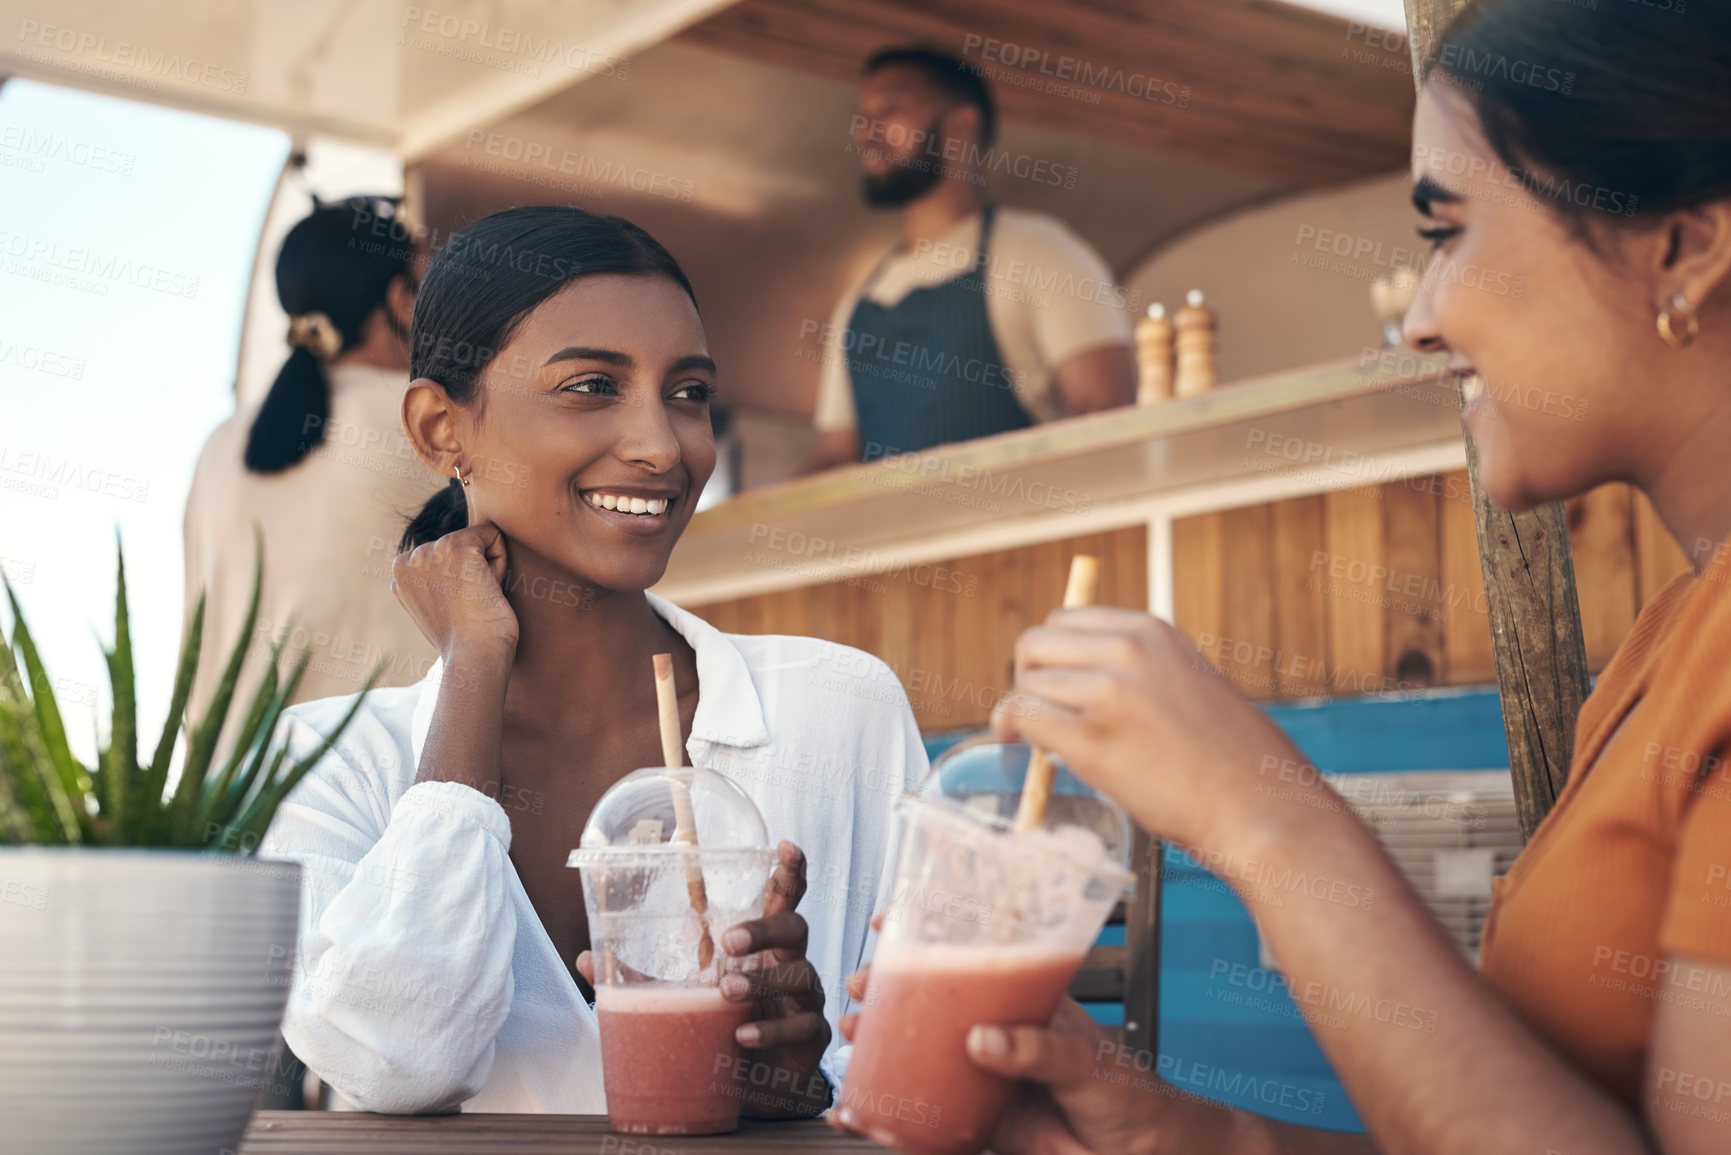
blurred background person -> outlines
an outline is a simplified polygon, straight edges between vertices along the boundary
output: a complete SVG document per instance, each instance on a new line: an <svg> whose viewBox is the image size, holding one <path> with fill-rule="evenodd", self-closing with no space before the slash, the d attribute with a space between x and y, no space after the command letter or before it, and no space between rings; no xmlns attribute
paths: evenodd
<svg viewBox="0 0 1731 1155"><path fill-rule="evenodd" d="M402 431L401 402L408 383L408 331L415 298L417 250L398 229L383 237L363 223L394 218L395 198L360 197L320 206L287 233L275 266L277 294L290 319L288 356L262 403L241 409L213 431L200 454L184 518L187 623L201 590L206 594L205 639L236 639L247 611L253 572L253 523L262 527L266 581L240 685L245 689L262 673L271 641L288 633L288 652L307 651L310 662L292 701L357 692L376 663L386 662L381 685L411 684L425 675L436 655L390 591L391 567L403 526L446 481L418 460ZM219 645L206 645L200 654L189 716L198 719L213 693L229 654Z"/></svg>
<svg viewBox="0 0 1731 1155"><path fill-rule="evenodd" d="M1135 384L1131 322L1106 262L1064 223L1047 215L998 207L986 196L985 176L994 166L995 114L992 96L978 72L948 54L911 46L881 50L868 59L851 135L862 169L861 191L868 206L900 210L903 238L838 305L826 332L814 424L818 434L807 471L995 434L1045 421L1133 403Z"/></svg>

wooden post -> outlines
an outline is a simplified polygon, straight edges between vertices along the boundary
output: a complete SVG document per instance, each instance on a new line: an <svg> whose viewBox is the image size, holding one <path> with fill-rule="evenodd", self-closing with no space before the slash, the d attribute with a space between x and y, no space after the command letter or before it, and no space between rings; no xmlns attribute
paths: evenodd
<svg viewBox="0 0 1731 1155"><path fill-rule="evenodd" d="M1559 502L1520 514L1493 507L1480 485L1476 448L1467 438L1468 468L1511 773L1524 838L1530 838L1567 782L1578 712L1590 688L1566 514ZM1439 33L1465 4L1466 0L1404 0L1416 84Z"/></svg>
<svg viewBox="0 0 1731 1155"><path fill-rule="evenodd" d="M1164 843L1136 827L1133 833L1133 862L1138 864L1136 890L1126 906L1125 919L1127 955L1123 996L1125 1016L1123 1044L1134 1055L1159 1056L1159 988L1161 909L1160 903L1163 874Z"/></svg>

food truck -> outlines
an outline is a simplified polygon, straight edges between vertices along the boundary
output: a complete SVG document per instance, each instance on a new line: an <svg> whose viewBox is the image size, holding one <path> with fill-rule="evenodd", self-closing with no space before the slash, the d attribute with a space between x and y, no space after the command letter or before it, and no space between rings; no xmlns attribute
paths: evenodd
<svg viewBox="0 0 1731 1155"><path fill-rule="evenodd" d="M733 634L805 634L836 644L832 679L846 680L852 647L883 660L899 679L932 758L981 731L1012 679L1015 637L1059 605L1073 556L1100 559L1097 604L1144 609L1178 624L1220 672L1291 733L1312 764L1271 768L1271 779L1323 772L1371 825L1466 956L1475 956L1492 889L1532 829L1507 739L1481 518L1452 376L1399 341L1400 294L1429 259L1412 232L1409 165L1415 51L1398 2L1311 6L1259 0L1136 0L1092 5L1003 0L673 0L249 6L194 0L140 8L66 0L23 13L0 55L0 74L281 129L291 145L263 223L234 376L237 407L262 398L282 356L269 257L310 203L368 191L400 194L402 214L375 222L376 241L438 248L466 224L513 204L560 203L633 220L662 240L689 273L720 374L717 472L655 592ZM958 57L990 86L1001 124L980 164L990 204L1056 218L1104 259L1111 283L1058 278L1035 266L1010 274L1035 309L1065 295L1108 301L1131 331L1188 307L1206 312L1191 353L1206 379L1129 405L808 473L820 376L834 352L833 308L899 241L896 215L868 208L859 195L860 68L876 49L928 45ZM1116 911L1070 988L1093 1016L1178 1089L1298 1122L1356 1130L1361 1124L1311 1034L1336 1009L1294 997L1240 902L1200 858L1137 833L1137 892ZM1563 511L1586 672L1600 670L1648 600L1688 563L1639 492L1613 484ZM274 1128L303 1138L281 1150L358 1150L285 1112L254 1119L259 1152ZM1493 383L1509 404L1550 412L1570 401ZM1522 284L1492 270L1461 269L1488 293L1519 298Z"/></svg>

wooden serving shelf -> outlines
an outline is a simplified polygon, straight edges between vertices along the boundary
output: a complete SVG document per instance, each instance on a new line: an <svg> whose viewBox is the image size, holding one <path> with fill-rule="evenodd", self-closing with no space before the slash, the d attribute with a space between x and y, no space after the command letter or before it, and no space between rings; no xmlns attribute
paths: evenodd
<svg viewBox="0 0 1731 1155"><path fill-rule="evenodd" d="M1398 375L1348 361L1221 387L1209 394L1148 407L1107 411L867 464L851 466L746 492L693 518L655 592L682 604L708 603L879 572L904 562L959 556L973 547L991 548L1026 531L1027 540L1090 532L1110 522L1116 510L1160 496L1278 476L1322 472L1315 490L1371 484L1378 480L1365 461L1376 455L1460 442L1455 382L1442 373L1443 358L1403 354Z"/></svg>

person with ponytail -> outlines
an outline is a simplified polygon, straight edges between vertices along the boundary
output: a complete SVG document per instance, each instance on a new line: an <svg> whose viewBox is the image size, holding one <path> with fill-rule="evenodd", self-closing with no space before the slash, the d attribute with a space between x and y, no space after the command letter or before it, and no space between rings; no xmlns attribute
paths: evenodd
<svg viewBox="0 0 1731 1155"><path fill-rule="evenodd" d="M1358 1155L1720 1155L1731 1150L1731 491L1731 8L1724 0L1570 3L1553 0L1472 0L1445 32L1426 69L1413 120L1413 201L1434 252L1404 326L1409 345L1442 356L1460 384L1480 482L1493 503L1521 511L1621 481L1640 489L1692 564L1651 596L1580 710L1566 787L1493 894L1476 972L1351 807L1262 710L1245 700L1172 624L1108 608L1060 610L1017 642L1016 711L999 706L993 729L1050 748L1080 777L1111 794L1149 831L1215 867L1243 900L1277 969L1249 974L1242 989L1290 994L1369 1133L1324 1132L1207 1101L1190 1088L1249 1084L1258 1100L1289 1105L1304 1089L1275 1078L1127 1052L1069 1002L1048 1027L980 1023L968 1037L969 1058L992 1073L1028 1081L1021 1105L992 1143L1000 1153L1093 1151L1096 1155Z"/></svg>
<svg viewBox="0 0 1731 1155"><path fill-rule="evenodd" d="M316 208L286 235L275 268L278 297L289 318L286 358L262 403L241 409L211 434L199 458L185 514L187 620L202 590L206 637L234 638L244 622L251 591L254 524L264 535L265 580L255 639L243 671L243 686L262 672L272 641L286 637L290 652L306 651L311 659L293 700L310 700L358 690L381 661L385 685L410 684L424 676L436 655L390 592L390 566L402 520L443 484L416 456L401 426L400 405L408 380L408 326L415 298L417 255L412 245L380 239L376 222L393 219L393 200L366 196ZM191 701L196 717L215 690L228 655L220 645L202 647Z"/></svg>
<svg viewBox="0 0 1731 1155"><path fill-rule="evenodd" d="M864 956L876 901L887 891L892 804L926 774L924 746L898 679L883 662L855 650L804 637L729 635L648 591L660 578L717 461L710 406L718 378L692 287L671 254L638 226L571 207L530 206L493 214L456 233L428 266L414 309L402 426L420 458L449 480L408 525L394 567L396 593L441 658L417 686L372 691L340 739L283 804L261 852L304 864L302 928L283 1036L296 1054L351 1105L378 1112L485 1111L599 1113L605 1106L582 891L566 860L601 793L634 769L663 764L652 658L671 653L689 762L730 777L757 805L779 850L767 915L725 930L715 945L736 957L762 952L775 966L724 980L723 995L755 1008L737 1034L749 1064L731 1072L748 1118L813 1116L829 1106L847 1057L834 1031L843 1003L827 998ZM348 701L334 698L287 711L288 741L309 750Z"/></svg>

